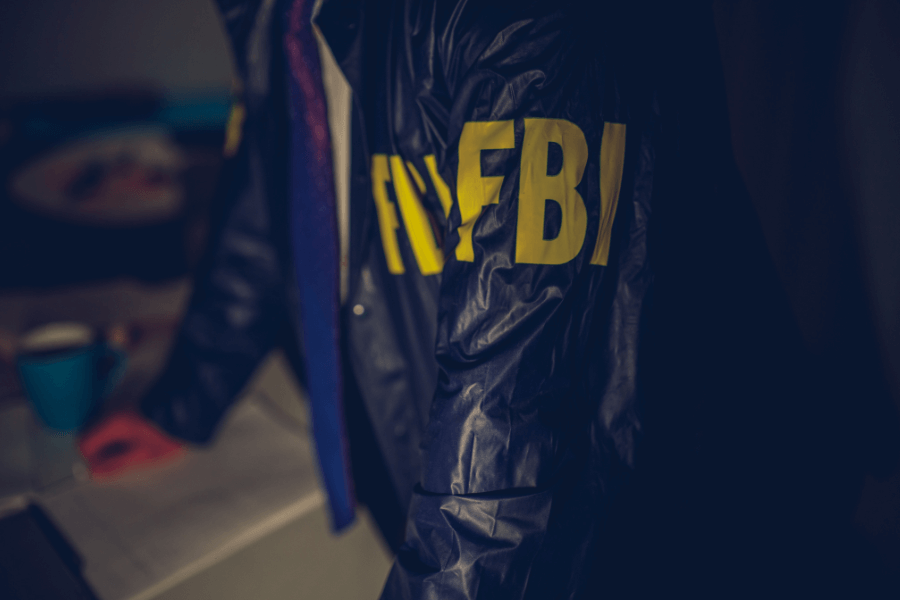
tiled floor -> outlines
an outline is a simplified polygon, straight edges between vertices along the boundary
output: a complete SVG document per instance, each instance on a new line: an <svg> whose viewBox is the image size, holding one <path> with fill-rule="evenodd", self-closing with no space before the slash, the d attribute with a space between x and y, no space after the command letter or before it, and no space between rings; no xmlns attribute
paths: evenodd
<svg viewBox="0 0 900 600"><path fill-rule="evenodd" d="M174 588L157 596L158 600L243 600L251 599L278 600L375 600L379 595L390 565L387 553L383 549L368 515L363 513L350 530L337 537L331 534L324 510L320 508L250 546ZM326 569L310 569L306 563L331 565Z"/></svg>
<svg viewBox="0 0 900 600"><path fill-rule="evenodd" d="M320 506L283 526L159 593L144 594L143 599L184 599L308 598L312 599L343 598L377 598L390 566L390 559L368 515L363 511L354 526L337 538L330 532L324 507ZM189 281L177 281L164 286L146 286L128 280L66 289L0 295L0 327L12 336L33 325L54 320L78 320L101 328L120 322L172 323L176 326L159 327L143 337L131 352L128 373L113 398L112 402L126 402L138 397L165 365L166 356L177 328L177 322L190 292ZM302 394L282 354L276 351L263 363L247 386L271 414L289 426L306 429L308 425Z"/></svg>

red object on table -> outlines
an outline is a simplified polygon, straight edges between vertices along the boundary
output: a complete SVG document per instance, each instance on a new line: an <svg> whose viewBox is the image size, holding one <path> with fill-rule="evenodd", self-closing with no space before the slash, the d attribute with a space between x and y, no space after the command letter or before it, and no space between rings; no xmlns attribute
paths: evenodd
<svg viewBox="0 0 900 600"><path fill-rule="evenodd" d="M114 413L83 433L78 442L79 449L86 460L92 478L109 478L134 469L156 465L173 460L184 453L183 446L157 429L153 424L136 412L130 411Z"/></svg>

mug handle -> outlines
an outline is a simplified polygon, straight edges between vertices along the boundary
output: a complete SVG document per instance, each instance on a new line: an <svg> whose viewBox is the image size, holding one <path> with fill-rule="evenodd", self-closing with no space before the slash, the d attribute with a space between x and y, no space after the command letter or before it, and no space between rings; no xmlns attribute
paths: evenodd
<svg viewBox="0 0 900 600"><path fill-rule="evenodd" d="M101 392L98 399L105 399L123 379L127 368L127 353L112 347L106 346L104 350L104 359L112 358L113 363L101 381Z"/></svg>

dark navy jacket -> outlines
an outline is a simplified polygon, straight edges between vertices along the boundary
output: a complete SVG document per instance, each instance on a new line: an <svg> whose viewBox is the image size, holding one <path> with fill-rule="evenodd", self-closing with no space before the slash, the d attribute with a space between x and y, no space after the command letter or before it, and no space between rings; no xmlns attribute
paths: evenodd
<svg viewBox="0 0 900 600"><path fill-rule="evenodd" d="M764 482L788 482L783 443L801 423L800 385L810 367L732 157L724 95L709 6L689 4L434 0L325 0L317 22L354 91L350 290L341 325L346 378L371 426L371 450L383 460L383 479L367 502L387 496L408 517L404 540L382 598L462 599L619 597L667 587L641 578L640 565L653 565L653 577L699 578L728 580L779 561L795 546L758 553L756 545L786 523ZM259 360L276 343L300 339L288 230L286 134L288 119L278 2L219 0L245 84L248 114L242 151L234 162L212 245L169 370L145 402L144 411L167 431L189 440L204 442Z"/></svg>

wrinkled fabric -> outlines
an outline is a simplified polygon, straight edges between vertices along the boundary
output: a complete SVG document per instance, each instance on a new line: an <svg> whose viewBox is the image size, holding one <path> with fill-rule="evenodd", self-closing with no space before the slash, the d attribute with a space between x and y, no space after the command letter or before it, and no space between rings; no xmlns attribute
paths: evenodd
<svg viewBox="0 0 900 600"><path fill-rule="evenodd" d="M173 437L200 444L211 442L221 421L260 362L277 345L283 346L301 383L308 384L304 331L299 322L301 293L294 271L293 249L310 241L291 238L289 192L290 123L282 4L275 1L223 0L219 5L242 83L242 96L247 115L238 154L226 162L211 220L211 234L208 250L194 278L194 291L164 372L141 403L142 412ZM421 317L420 304L389 310L388 293L366 261L374 261L365 245L371 237L366 163L355 161L353 167L364 166L352 179L353 193L351 263L356 293L340 315L345 389L365 388L367 415L357 413L352 445L357 494L365 497L390 546L399 546L401 522L420 471L417 447L426 417L423 409L434 385L433 335L428 336L429 320ZM322 430L316 441L343 448L347 440L335 439L344 425L338 418ZM421 340L413 365L429 364L427 369L409 367L400 348L412 340ZM323 471L346 471L346 458L323 452L322 461L336 461L334 470L323 464ZM333 511L333 524L344 524L349 519L345 501L343 512ZM362 302L364 314L356 316L349 308ZM406 330L397 330L397 315L404 319ZM305 115L302 105L291 108L298 115ZM364 144L354 144L353 152L362 151ZM376 339L380 352L370 352ZM366 349L364 358L352 349ZM345 477L340 486L350 489ZM362 433L373 429L374 438Z"/></svg>
<svg viewBox="0 0 900 600"><path fill-rule="evenodd" d="M279 342L294 346L308 344L311 351L291 358L309 390L314 436L334 529L343 529L354 520L354 501L341 403L337 236L326 119L317 51L310 29L311 3L266 1L258 3L224 1L220 6L243 80L247 117L239 153L225 165L210 250L195 279L195 288L166 371L142 402L143 413L174 437L206 444L263 357ZM288 105L293 113L313 120L289 118ZM285 44L295 52L287 61ZM315 61L316 68L308 69L308 60Z"/></svg>
<svg viewBox="0 0 900 600"><path fill-rule="evenodd" d="M853 505L842 483L855 477L845 422L816 410L822 400L855 393L853 384L832 388L805 351L732 157L725 101L709 6L702 3L598 3L592 10L577 2L474 2L463 0L325 0L317 22L353 90L349 290L342 323L348 370L362 400L387 477L379 492L408 512L405 540L384 589L383 598L562 598L708 596L768 595L790 577L801 596L831 539L822 524ZM258 359L282 334L299 337L292 315L298 291L287 264L287 115L278 43L270 39L272 3L235 1L222 6L248 88L248 137L233 174L253 174L232 195L165 380L147 407L169 432L205 440Z"/></svg>
<svg viewBox="0 0 900 600"><path fill-rule="evenodd" d="M164 374L142 401L142 411L169 434L196 443L206 443L212 438L221 419L262 359L283 336L283 329L293 326L286 290L290 288L287 219L287 121L283 51L273 45L273 39L280 40L281 23L276 19L275 0L260 2L223 2L220 6L242 80L247 111L243 140L236 156L226 162L212 218L210 246L194 280L194 291Z"/></svg>
<svg viewBox="0 0 900 600"><path fill-rule="evenodd" d="M632 464L641 429L637 370L646 303L654 279L647 261L647 230L654 184L655 139L660 133L660 111L651 85L622 79L585 37L576 11L546 3L358 2L326 2L317 21L354 90L367 134L368 166L380 235L372 243L378 282L392 286L395 305L436 309L419 320L422 326L435 319L436 392L415 399L431 406L423 438L423 466L410 508L407 539L384 590L383 598L541 598L551 591L563 598L582 591L605 510ZM428 239L441 248L439 270L428 264L409 195L429 213ZM472 178L495 178L496 203L462 207ZM484 123L500 132L479 147L460 149L463 137ZM562 250L541 245L562 236L575 240ZM380 342L375 336L359 353L364 361ZM547 195L523 200L528 184ZM527 232L520 223L529 218L538 222ZM609 246L601 252L600 232L605 231ZM453 202L441 201L442 185ZM403 367L414 362L398 361L398 381ZM401 358L416 346L399 347Z"/></svg>
<svg viewBox="0 0 900 600"><path fill-rule="evenodd" d="M326 102L317 45L312 30L311 16L313 7L312 0L294 0L284 4L284 41L288 71L288 97L291 128L289 159L290 238L293 270L296 275L306 377L313 436L334 529L341 530L353 522L355 504L344 414L339 322L339 282L340 266L337 209L326 109Z"/></svg>
<svg viewBox="0 0 900 600"><path fill-rule="evenodd" d="M394 332L412 310L434 303L436 380L433 396L413 396L430 414L422 438L422 470L410 504L406 538L382 594L384 599L660 597L675 589L702 591L746 582L760 594L788 574L783 565L815 565L814 523L839 509L821 501L827 464L842 481L851 476L835 447L829 448L808 418L817 399L841 393L820 384L774 271L731 151L724 94L709 4L623 3L513 2L325 0L318 23L353 89L363 129L370 190L367 268L358 279L386 292ZM379 371L374 332L357 354L370 370L373 384L390 371L400 383L422 344L395 345L396 332L386 337L392 369ZM428 242L409 207L412 195L428 214L434 241L441 249L440 270L428 261ZM398 406L371 386L369 406ZM418 282L441 278L436 297ZM576 241L568 247L552 247L563 233ZM584 172L566 171L584 159ZM791 581L809 581L799 568ZM617 188L615 213L607 211Z"/></svg>

